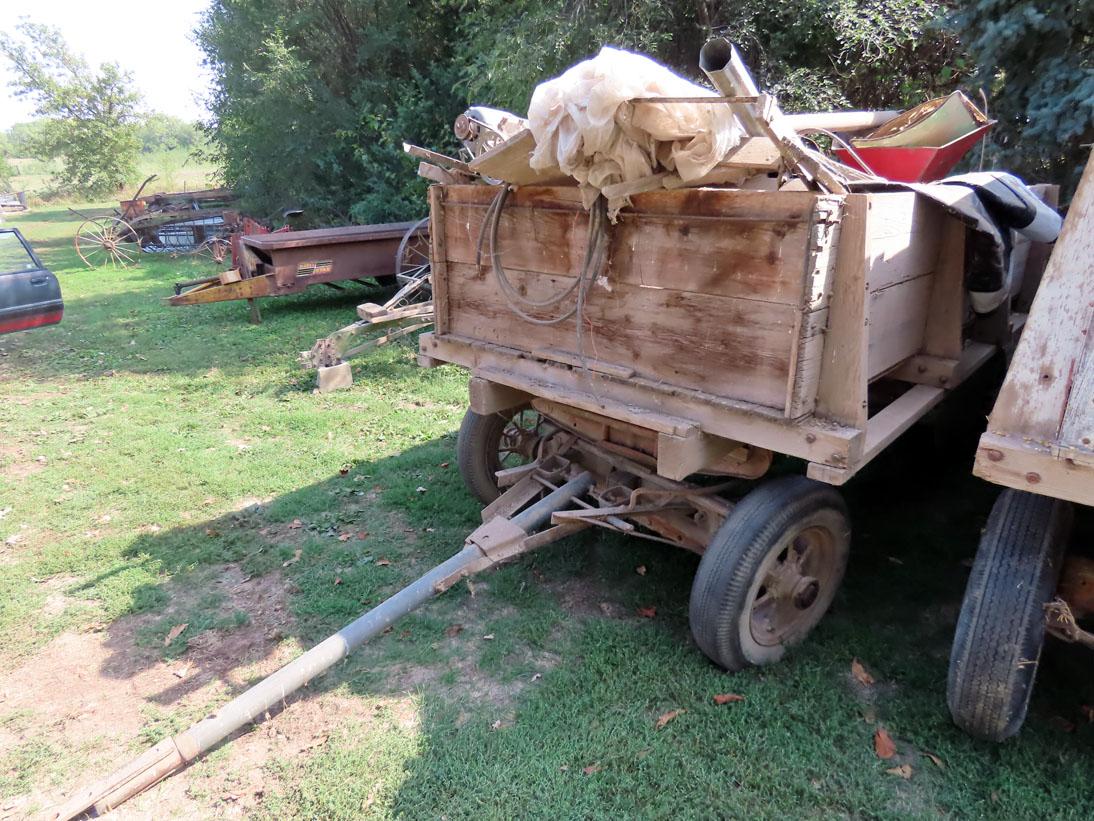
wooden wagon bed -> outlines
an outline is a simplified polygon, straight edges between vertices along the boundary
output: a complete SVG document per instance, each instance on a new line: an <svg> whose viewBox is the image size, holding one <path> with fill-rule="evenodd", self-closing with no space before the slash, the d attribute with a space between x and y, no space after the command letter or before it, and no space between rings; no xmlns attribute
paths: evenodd
<svg viewBox="0 0 1094 821"><path fill-rule="evenodd" d="M1064 227L1050 258L1005 381L981 439L973 473L1001 485L1094 506L1094 163L1089 161L1070 207Z"/></svg>
<svg viewBox="0 0 1094 821"><path fill-rule="evenodd" d="M512 406L518 398L537 397L658 433L658 473L677 479L710 466L737 442L808 460L810 477L841 485L993 353L993 345L964 338L964 224L911 191L825 195L806 192L754 192L725 189L693 189L639 194L610 229L609 263L589 292L582 316L584 340L579 351L575 319L549 326L530 323L512 311L488 264L477 265L482 227L496 186L436 185L430 189L436 333L421 336L422 364L457 363L472 370L472 408L481 414ZM514 190L500 218L498 254L512 284L528 299L542 299L567 287L583 268L589 219L575 187L524 186ZM868 386L882 379L905 383L905 391L871 413Z"/></svg>

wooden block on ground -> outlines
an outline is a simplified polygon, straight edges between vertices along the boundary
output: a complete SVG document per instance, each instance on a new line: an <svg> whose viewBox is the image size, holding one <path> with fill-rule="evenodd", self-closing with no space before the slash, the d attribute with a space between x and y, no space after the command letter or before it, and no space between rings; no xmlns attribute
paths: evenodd
<svg viewBox="0 0 1094 821"><path fill-rule="evenodd" d="M325 393L335 390L348 388L352 386L352 375L351 366L347 361L334 366L317 368L318 374L317 380L319 393Z"/></svg>

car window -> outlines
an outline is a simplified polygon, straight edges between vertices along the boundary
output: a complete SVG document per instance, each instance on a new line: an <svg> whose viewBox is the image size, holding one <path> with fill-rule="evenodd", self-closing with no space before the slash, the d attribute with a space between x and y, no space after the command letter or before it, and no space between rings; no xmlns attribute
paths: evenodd
<svg viewBox="0 0 1094 821"><path fill-rule="evenodd" d="M36 269L39 267L17 234L12 231L0 231L0 275L15 273Z"/></svg>

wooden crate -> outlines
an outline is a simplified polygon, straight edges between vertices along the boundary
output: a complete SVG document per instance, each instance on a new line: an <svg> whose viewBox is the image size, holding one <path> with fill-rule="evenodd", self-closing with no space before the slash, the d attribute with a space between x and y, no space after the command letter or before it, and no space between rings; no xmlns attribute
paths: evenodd
<svg viewBox="0 0 1094 821"><path fill-rule="evenodd" d="M805 192L752 192L724 189L690 189L639 194L610 229L610 263L589 294L584 313L584 351L578 351L575 319L549 326L528 323L510 309L489 265L475 265L483 222L496 187L440 185L431 187L431 224L437 331L422 338L423 362L455 361L489 382L647 426L672 436L728 438L810 459L819 478L841 483L910 423L904 416L919 414L991 351L984 345L969 353L962 339L964 226L929 201L909 191L831 196ZM511 193L499 226L499 254L513 284L530 299L543 299L572 283L585 257L588 219L575 188L527 186ZM875 425L874 441L867 442L867 386L885 374L922 386Z"/></svg>

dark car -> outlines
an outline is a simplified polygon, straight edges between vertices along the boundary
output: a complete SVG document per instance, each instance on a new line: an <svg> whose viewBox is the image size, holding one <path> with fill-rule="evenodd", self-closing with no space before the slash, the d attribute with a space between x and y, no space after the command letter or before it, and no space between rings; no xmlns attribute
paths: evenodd
<svg viewBox="0 0 1094 821"><path fill-rule="evenodd" d="M63 303L59 283L55 275L46 269L17 229L0 227L0 334L59 323L63 313Z"/></svg>

